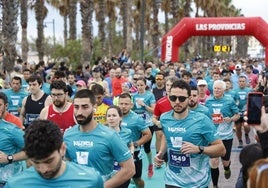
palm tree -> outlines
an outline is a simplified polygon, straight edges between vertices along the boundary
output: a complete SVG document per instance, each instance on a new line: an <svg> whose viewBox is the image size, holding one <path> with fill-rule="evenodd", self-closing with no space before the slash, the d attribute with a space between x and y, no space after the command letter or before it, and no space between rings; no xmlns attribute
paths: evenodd
<svg viewBox="0 0 268 188"><path fill-rule="evenodd" d="M129 0L127 1L125 0L121 0L120 12L121 18L122 16L123 28L123 35L124 47L126 47L127 51L131 52L133 48L132 46L133 42L132 35L133 28L132 15L132 6L133 0Z"/></svg>
<svg viewBox="0 0 268 188"><path fill-rule="evenodd" d="M69 30L70 35L69 39L72 40L76 40L77 36L76 32L77 32L76 26L76 22L77 6L77 0L69 0L69 27L70 25Z"/></svg>
<svg viewBox="0 0 268 188"><path fill-rule="evenodd" d="M14 71L13 70L14 66L17 55L16 50L17 35L18 29L17 21L18 15L18 11L19 1L17 0L2 0L2 8L3 6L2 13L2 44L3 42L2 50L4 55L3 60L3 68L8 72Z"/></svg>
<svg viewBox="0 0 268 188"><path fill-rule="evenodd" d="M108 53L107 53L109 57L112 57L112 50L114 50L113 40L115 39L116 33L116 22L117 18L116 13L116 4L118 3L117 0L108 0L107 3L107 14L108 18L109 18L107 27L108 33Z"/></svg>
<svg viewBox="0 0 268 188"><path fill-rule="evenodd" d="M92 22L94 7L94 0L81 0L80 3L80 8L82 23L82 59L81 57L82 64L84 64L85 65L90 63L91 54L93 49L93 26Z"/></svg>
<svg viewBox="0 0 268 188"><path fill-rule="evenodd" d="M33 6L35 11L35 15L37 23L37 34L36 45L38 53L39 61L43 60L44 54L45 54L44 49L44 20L47 15L48 10L47 9L45 6L45 4L44 0L36 0L34 5Z"/></svg>
<svg viewBox="0 0 268 188"><path fill-rule="evenodd" d="M64 46L66 46L68 37L68 30L67 25L68 17L70 10L70 0L60 0L62 1L54 0L49 0L49 2L48 3L52 5L54 7L59 10L59 14L63 17L63 30L64 42Z"/></svg>
<svg viewBox="0 0 268 188"><path fill-rule="evenodd" d="M28 14L28 9L27 0L21 0L21 7L20 5L21 11L21 15L20 13L21 17L20 16L21 20L21 24L22 32L21 37L22 35L21 41L21 45L22 53L21 57L24 62L26 62L28 57L28 47L27 34L27 30Z"/></svg>
<svg viewBox="0 0 268 188"><path fill-rule="evenodd" d="M106 50L105 45L106 47L105 42L105 25L106 27L105 21L106 11L107 13L106 8L105 4L108 2L105 0L97 0L97 3L95 4L96 20L99 22L98 29L99 27L98 34L100 41L101 45L101 49L105 51Z"/></svg>
<svg viewBox="0 0 268 188"><path fill-rule="evenodd" d="M152 37L153 46L154 52L153 51L154 62L157 62L158 50L157 50L159 46L159 39L160 35L159 26L158 16L159 10L161 3L159 0L153 0L153 5L152 3L153 9L153 24L151 33Z"/></svg>

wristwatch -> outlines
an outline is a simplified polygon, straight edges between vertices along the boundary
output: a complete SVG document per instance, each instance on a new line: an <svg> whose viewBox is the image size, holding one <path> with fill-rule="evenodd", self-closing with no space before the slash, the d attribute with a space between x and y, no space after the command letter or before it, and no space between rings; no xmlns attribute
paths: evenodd
<svg viewBox="0 0 268 188"><path fill-rule="evenodd" d="M204 151L204 146L199 146L199 153L197 154L202 154Z"/></svg>
<svg viewBox="0 0 268 188"><path fill-rule="evenodd" d="M7 159L9 164L13 162L13 155L7 155Z"/></svg>
<svg viewBox="0 0 268 188"><path fill-rule="evenodd" d="M135 148L138 148L139 146L137 142L135 142L133 143Z"/></svg>

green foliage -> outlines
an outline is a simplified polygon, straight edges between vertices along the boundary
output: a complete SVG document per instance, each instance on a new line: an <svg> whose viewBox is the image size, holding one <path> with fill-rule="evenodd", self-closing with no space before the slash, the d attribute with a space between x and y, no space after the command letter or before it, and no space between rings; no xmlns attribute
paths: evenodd
<svg viewBox="0 0 268 188"><path fill-rule="evenodd" d="M56 61L60 61L62 59L68 59L68 62L65 62L69 65L71 65L75 67L79 65L81 61L82 48L81 44L81 40L69 40L66 45L65 47L61 45L57 44L55 47L54 51L52 54L52 58L56 60Z"/></svg>

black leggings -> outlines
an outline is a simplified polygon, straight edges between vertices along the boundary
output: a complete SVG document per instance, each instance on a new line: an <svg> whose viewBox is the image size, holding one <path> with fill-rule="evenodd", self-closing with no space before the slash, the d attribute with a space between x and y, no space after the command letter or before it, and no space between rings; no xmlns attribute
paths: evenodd
<svg viewBox="0 0 268 188"><path fill-rule="evenodd" d="M150 153L151 151L151 144L152 138L143 145L145 153ZM150 131L152 135L153 138L154 129L154 126L149 126Z"/></svg>

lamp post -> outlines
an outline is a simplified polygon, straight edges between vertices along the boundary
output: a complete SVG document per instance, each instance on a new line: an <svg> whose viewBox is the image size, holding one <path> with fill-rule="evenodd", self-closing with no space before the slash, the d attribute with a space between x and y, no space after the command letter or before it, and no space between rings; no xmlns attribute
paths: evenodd
<svg viewBox="0 0 268 188"><path fill-rule="evenodd" d="M53 18L52 21L44 22L46 28L46 24L52 24L53 28L53 47L55 47L55 21Z"/></svg>

